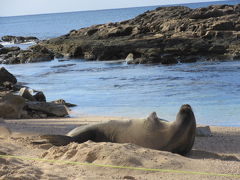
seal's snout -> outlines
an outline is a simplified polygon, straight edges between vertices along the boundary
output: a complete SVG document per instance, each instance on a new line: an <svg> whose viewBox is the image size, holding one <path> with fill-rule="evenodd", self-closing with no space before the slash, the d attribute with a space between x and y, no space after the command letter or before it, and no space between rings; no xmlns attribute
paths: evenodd
<svg viewBox="0 0 240 180"><path fill-rule="evenodd" d="M190 105L188 104L183 104L180 109L179 111L179 115L183 117L185 116L190 117L190 116L194 116L193 111ZM183 118L186 119L190 119L188 118Z"/></svg>
<svg viewBox="0 0 240 180"><path fill-rule="evenodd" d="M192 109L190 105L188 104L183 104L181 107L181 109Z"/></svg>
<svg viewBox="0 0 240 180"><path fill-rule="evenodd" d="M180 109L181 112L191 112L192 110L191 106L188 104L183 104Z"/></svg>

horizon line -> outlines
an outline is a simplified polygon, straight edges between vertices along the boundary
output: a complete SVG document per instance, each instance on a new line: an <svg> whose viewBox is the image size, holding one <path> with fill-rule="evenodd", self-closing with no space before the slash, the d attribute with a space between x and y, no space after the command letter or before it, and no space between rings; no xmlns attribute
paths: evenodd
<svg viewBox="0 0 240 180"><path fill-rule="evenodd" d="M158 7L167 6L183 5L190 4L207 3L217 2L226 1L230 1L228 0L221 0L205 1L202 0L198 2L187 3L183 3L173 4L175 3L165 4L152 5L146 6L140 6L124 7L118 8L102 9L93 9L85 10L69 11L58 12L42 13L31 14L19 15L2 16L0 16L0 18L19 17L24 16L47 15L55 14L72 13L82 12L95 11L103 11L110 10L125 9L138 8L151 7L160 6ZM232 1L236 1L234 0L229 0Z"/></svg>

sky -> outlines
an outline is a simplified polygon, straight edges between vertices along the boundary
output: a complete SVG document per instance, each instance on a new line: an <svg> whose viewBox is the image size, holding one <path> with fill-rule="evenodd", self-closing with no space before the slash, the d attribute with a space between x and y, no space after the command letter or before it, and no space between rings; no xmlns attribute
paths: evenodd
<svg viewBox="0 0 240 180"><path fill-rule="evenodd" d="M37 14L56 13L61 12L84 11L88 10L111 9L120 8L133 7L148 6L157 5L178 4L189 3L200 2L204 2L215 1L213 0L0 0L0 16L13 16L24 15Z"/></svg>

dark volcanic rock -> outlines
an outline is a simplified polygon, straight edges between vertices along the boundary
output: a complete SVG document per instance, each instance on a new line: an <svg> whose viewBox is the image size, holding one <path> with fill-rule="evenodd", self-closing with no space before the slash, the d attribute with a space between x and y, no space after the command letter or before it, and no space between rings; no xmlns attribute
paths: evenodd
<svg viewBox="0 0 240 180"><path fill-rule="evenodd" d="M0 51L0 63L5 64L14 64L25 63L36 62L49 61L53 59L54 57L54 53L43 46L37 44L37 45L32 46L27 50L20 50L20 48L18 47L8 47L10 48L5 47L1 48Z"/></svg>
<svg viewBox="0 0 240 180"><path fill-rule="evenodd" d="M57 104L48 102L29 101L28 103L27 101L27 108L32 110L36 110L47 114L47 115L60 117L64 117L68 115L68 110L66 106L61 104Z"/></svg>
<svg viewBox="0 0 240 180"><path fill-rule="evenodd" d="M38 38L31 36L26 37L20 36L15 36L7 35L2 37L2 41L15 43L16 44L24 43L29 42L38 42L39 40Z"/></svg>
<svg viewBox="0 0 240 180"><path fill-rule="evenodd" d="M17 81L16 77L9 72L3 67L1 67L0 70L0 85L2 85L6 82L11 82L9 83L16 84L17 82Z"/></svg>
<svg viewBox="0 0 240 180"><path fill-rule="evenodd" d="M37 101L46 102L46 98L43 92L40 91L38 92L34 95L33 96L36 100Z"/></svg>
<svg viewBox="0 0 240 180"><path fill-rule="evenodd" d="M18 47L2 47L0 50L0 56L2 54L6 54L10 52L18 51L21 49Z"/></svg>
<svg viewBox="0 0 240 180"><path fill-rule="evenodd" d="M59 117L63 117L68 116L69 109L66 107L72 107L76 105L68 103L61 99L57 100L53 102L46 102L46 98L43 92L34 90L22 85L24 83L17 83L17 79L2 66L0 69L0 119L3 118L36 118Z"/></svg>
<svg viewBox="0 0 240 180"><path fill-rule="evenodd" d="M122 22L97 25L77 30L73 30L69 33L60 37L40 42L41 45L50 49L56 54L58 53L67 56L75 58L83 58L89 60L114 60L125 59L131 53L133 58L127 58L128 63L157 63L170 64L179 62L193 62L203 58L198 57L204 57L204 59L221 59L225 57L228 59L235 59L239 57L240 51L240 5L215 5L203 8L193 9L186 7L179 6L173 7L160 7L155 10L146 12L132 19Z"/></svg>
<svg viewBox="0 0 240 180"><path fill-rule="evenodd" d="M36 101L36 100L32 95L27 88L21 88L19 92L19 95L26 99L30 101Z"/></svg>

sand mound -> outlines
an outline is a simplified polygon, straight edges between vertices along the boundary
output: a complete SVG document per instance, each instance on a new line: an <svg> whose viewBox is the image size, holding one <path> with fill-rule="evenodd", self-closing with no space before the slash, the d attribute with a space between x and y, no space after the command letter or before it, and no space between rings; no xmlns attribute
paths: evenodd
<svg viewBox="0 0 240 180"><path fill-rule="evenodd" d="M50 159L79 162L83 162L101 164L106 164L120 166L144 167L151 168L164 168L179 169L186 166L186 161L191 161L191 159L175 154L167 152L160 151L144 148L136 145L130 144L105 143L97 143L90 141L81 144L73 143L66 146L58 147L52 147L41 156L47 159Z"/></svg>
<svg viewBox="0 0 240 180"><path fill-rule="evenodd" d="M39 179L42 173L41 172L38 168L34 167L29 164L24 163L20 160L12 159L6 159L0 158L0 178L4 179L5 180L9 179L28 180L35 180Z"/></svg>
<svg viewBox="0 0 240 180"><path fill-rule="evenodd" d="M214 179L220 180L237 179L236 177L230 176L222 176L203 174L190 174L193 172L202 172L222 174L231 174L240 175L239 161L240 159L239 128L221 127L211 127L214 136L209 137L197 137L193 149L189 155L185 157L167 152L153 150L130 144L100 143L96 143L89 141L82 144L73 143L66 146L58 147L54 147L50 144L43 144L35 145L31 143L40 138L38 133L45 134L63 133L69 131L70 126L76 122L68 119L58 120L54 120L58 125L54 124L52 120L30 120L21 120L8 120L0 125L11 129L12 133L9 138L0 137L0 155L2 154L36 158L42 158L52 160L57 160L79 162L84 162L107 165L125 166L140 167L158 169L165 169L190 172L190 173L162 172L140 170L120 169L105 167L77 165L55 162L50 162L35 160L25 160L9 158L5 159L0 157L0 179L8 180L13 179L36 179L63 180L67 179L71 180L108 179L163 179L169 180L176 179L180 180L191 179L199 179L203 180ZM9 134L8 130L4 128L4 131L0 130L0 134ZM85 124L89 120L84 118L78 122ZM69 124L65 129L62 125L63 123ZM89 122L96 121L93 117Z"/></svg>

